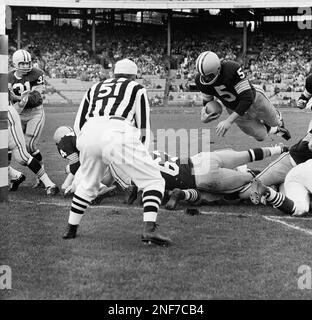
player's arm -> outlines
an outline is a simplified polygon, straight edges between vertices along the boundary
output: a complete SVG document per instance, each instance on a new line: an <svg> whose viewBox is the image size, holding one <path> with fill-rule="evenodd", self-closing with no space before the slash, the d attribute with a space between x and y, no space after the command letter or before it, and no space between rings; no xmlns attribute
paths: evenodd
<svg viewBox="0 0 312 320"><path fill-rule="evenodd" d="M14 107L18 113L18 114L22 114L21 113L26 105L28 101L29 91L24 91L21 96L19 101L13 104Z"/></svg>
<svg viewBox="0 0 312 320"><path fill-rule="evenodd" d="M142 87L142 88L138 90L137 95L135 101L136 111L135 115L136 123L139 130L140 128L141 134L140 140L147 148L149 148L150 138L150 110L149 101L148 101L146 89Z"/></svg>
<svg viewBox="0 0 312 320"><path fill-rule="evenodd" d="M207 123L213 120L212 115L209 113L207 113L206 104L209 102L214 100L214 97L211 95L204 93L202 93L203 102L203 106L201 110L201 120L203 123Z"/></svg>
<svg viewBox="0 0 312 320"><path fill-rule="evenodd" d="M312 74L310 74L306 79L305 85L305 89L304 90L300 96L297 102L297 107L301 109L303 109L305 108L307 103L310 99L312 96Z"/></svg>
<svg viewBox="0 0 312 320"><path fill-rule="evenodd" d="M80 166L79 155L77 152L75 152L67 156L67 158L69 161L69 163L66 171L68 172L66 173L70 173L74 175L75 175Z"/></svg>
<svg viewBox="0 0 312 320"><path fill-rule="evenodd" d="M77 112L74 124L74 131L76 135L77 137L82 127L86 121L86 116L90 103L90 101L91 87L85 94L81 102Z"/></svg>

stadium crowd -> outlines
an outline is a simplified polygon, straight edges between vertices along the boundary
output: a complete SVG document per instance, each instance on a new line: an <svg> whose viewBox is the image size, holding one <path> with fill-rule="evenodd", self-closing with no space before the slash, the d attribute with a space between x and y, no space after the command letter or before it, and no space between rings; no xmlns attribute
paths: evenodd
<svg viewBox="0 0 312 320"><path fill-rule="evenodd" d="M134 60L142 72L137 76L150 75L165 79L168 69L168 59L166 53L166 35L161 32L153 32L149 29L131 28L127 27L105 28L100 32L96 32L96 52L92 53L91 40L91 30L86 31L69 25L64 25L60 27L53 27L43 26L36 31L27 29L23 30L22 39L23 44L29 44L25 48L32 52L37 59L40 67L52 78L73 78L88 81L97 81L110 75L113 64L119 59L126 57ZM284 33L282 37L278 34L256 33L249 37L247 57L244 66L251 79L258 84L283 84L285 91L301 91L304 83L304 79L310 68L310 50L308 36L302 37L295 33ZM171 63L172 69L176 69L176 78L192 81L195 75L195 59L202 50L211 50L215 52L222 58L236 60L242 64L242 37L214 37L204 38L199 35L192 35L184 34L181 36L173 37L171 53L172 57ZM11 48L12 53L16 48L17 44L12 42ZM182 90L188 90L186 86Z"/></svg>

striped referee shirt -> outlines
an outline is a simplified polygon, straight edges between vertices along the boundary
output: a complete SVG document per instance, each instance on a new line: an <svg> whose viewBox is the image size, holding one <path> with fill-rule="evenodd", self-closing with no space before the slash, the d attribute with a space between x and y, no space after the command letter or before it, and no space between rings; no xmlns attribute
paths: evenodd
<svg viewBox="0 0 312 320"><path fill-rule="evenodd" d="M141 130L141 141L148 147L149 143L150 123L150 109L146 89L137 82L123 77L119 78L111 78L93 85L86 93L81 101L75 121L74 128L76 135L78 134L85 123L92 117L104 117L115 116L122 117L134 126Z"/></svg>

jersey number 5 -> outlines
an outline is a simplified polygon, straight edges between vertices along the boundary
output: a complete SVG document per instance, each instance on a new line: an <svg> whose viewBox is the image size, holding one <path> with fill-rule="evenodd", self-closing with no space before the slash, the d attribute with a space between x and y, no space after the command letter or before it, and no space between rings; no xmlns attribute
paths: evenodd
<svg viewBox="0 0 312 320"><path fill-rule="evenodd" d="M214 88L217 92L220 97L224 100L228 102L231 102L236 100L235 94L234 96L231 92L230 92L226 90L226 86L225 85L222 85L218 86L214 86Z"/></svg>

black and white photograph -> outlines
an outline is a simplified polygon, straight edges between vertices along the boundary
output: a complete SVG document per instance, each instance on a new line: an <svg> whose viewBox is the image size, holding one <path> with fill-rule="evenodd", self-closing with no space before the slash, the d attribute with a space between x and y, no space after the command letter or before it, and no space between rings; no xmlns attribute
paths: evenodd
<svg viewBox="0 0 312 320"><path fill-rule="evenodd" d="M213 300L312 300L312 264L311 251L312 227L312 1L252 0L47 0L0 0L0 300L94 300L107 301L102 310L103 318L142 319L157 316L178 319L183 316L192 319L209 317L207 302Z"/></svg>

